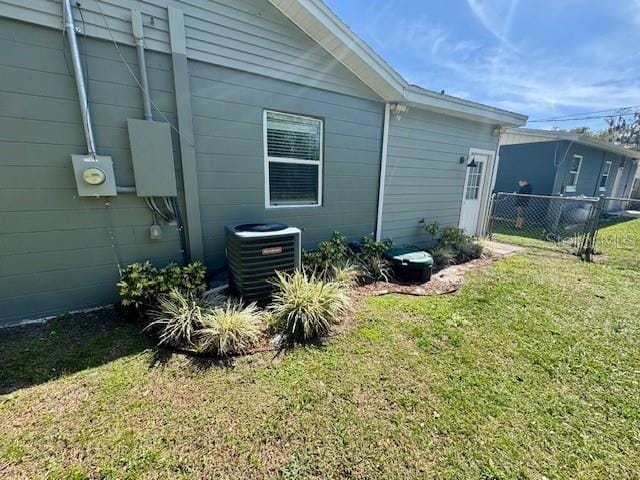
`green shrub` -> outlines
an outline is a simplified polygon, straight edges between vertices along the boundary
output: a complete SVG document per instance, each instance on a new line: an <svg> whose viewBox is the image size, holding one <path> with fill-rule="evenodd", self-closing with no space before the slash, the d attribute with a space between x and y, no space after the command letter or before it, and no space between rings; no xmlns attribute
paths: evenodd
<svg viewBox="0 0 640 480"><path fill-rule="evenodd" d="M269 308L271 315L271 323L282 332L289 335L292 340L304 342L308 340L319 338L327 335L333 325L339 323L341 317L347 310L350 301L341 283L318 280L314 275L308 276L299 270L291 274L278 272L277 277L273 282L276 288Z"/></svg>
<svg viewBox="0 0 640 480"><path fill-rule="evenodd" d="M206 290L207 286L205 281L206 271L205 265L199 261L194 261L182 268L181 283L178 288L196 293L201 294Z"/></svg>
<svg viewBox="0 0 640 480"><path fill-rule="evenodd" d="M392 276L392 270L391 263L381 256L369 256L371 257L366 257L361 260L361 268L362 272L361 279L365 283L369 282L382 281L388 282Z"/></svg>
<svg viewBox="0 0 640 480"><path fill-rule="evenodd" d="M203 325L204 317L208 314L209 308L200 298L192 293L173 289L167 293L159 295L157 299L157 304L150 312L150 317L152 321L145 329L157 330L159 338L159 344L180 348L190 348L194 346L196 333Z"/></svg>
<svg viewBox="0 0 640 480"><path fill-rule="evenodd" d="M359 278L363 275L363 271L360 265L352 263L349 259L344 265L334 266L332 267L329 278L322 277L319 279L323 280L334 281L346 287L351 287L356 284Z"/></svg>
<svg viewBox="0 0 640 480"><path fill-rule="evenodd" d="M345 237L338 232L334 232L331 239L320 243L317 250L313 252L305 252L303 256L303 269L306 275L325 281L337 281L346 285L352 284L356 279L364 282L388 279L390 275L390 267L384 256L392 246L392 240L377 242L367 237L363 237L358 252L354 253L347 243Z"/></svg>
<svg viewBox="0 0 640 480"><path fill-rule="evenodd" d="M130 306L139 309L144 305L148 304L157 292L157 287L156 278L158 273L155 267L148 261L141 263L134 263L127 266L122 270L120 280L117 284L122 305L128 307Z"/></svg>
<svg viewBox="0 0 640 480"><path fill-rule="evenodd" d="M350 250L345 237L336 231L332 235L331 239L321 242L316 250L312 252L304 252L302 260L304 271L310 275L314 274L324 276L335 266L341 266L345 264L349 258L349 254Z"/></svg>
<svg viewBox="0 0 640 480"><path fill-rule="evenodd" d="M460 262L465 262L479 258L480 258L483 252L483 246L473 241L469 241L467 242L461 243L454 246L454 250L456 255L456 259Z"/></svg>
<svg viewBox="0 0 640 480"><path fill-rule="evenodd" d="M448 246L452 246L464 243L471 242L471 240L461 229L454 227L447 227L442 230L439 242L440 245Z"/></svg>
<svg viewBox="0 0 640 480"><path fill-rule="evenodd" d="M360 279L361 283L366 283L376 281L389 281L392 275L391 264L385 259L385 255L390 249L392 245L392 241L388 239L381 242L377 242L365 236L362 240L361 249L356 256L362 272Z"/></svg>
<svg viewBox="0 0 640 480"><path fill-rule="evenodd" d="M456 258L456 254L450 247L442 246L437 246L430 250L430 253L433 259L435 267L439 269L445 268L455 263Z"/></svg>
<svg viewBox="0 0 640 480"><path fill-rule="evenodd" d="M202 327L197 333L199 351L213 353L222 356L245 353L260 342L266 314L253 303L245 307L238 301L228 300L224 305L214 307L208 310L202 321Z"/></svg>
<svg viewBox="0 0 640 480"><path fill-rule="evenodd" d="M428 224L424 218L418 222L423 225L424 230L427 235L429 235L430 240L430 244L435 244L435 239L441 228L439 223L435 221Z"/></svg>
<svg viewBox="0 0 640 480"><path fill-rule="evenodd" d="M384 258L384 255L389 251L392 246L392 240L388 239L381 242L377 242L367 237L363 237L361 244L361 249L357 256L362 260L366 260L372 258Z"/></svg>
<svg viewBox="0 0 640 480"><path fill-rule="evenodd" d="M141 263L134 263L127 266L122 270L120 281L117 283L122 305L134 307L139 310L152 304L158 295L169 293L172 289L176 289L196 295L202 294L206 289L205 275L206 269L202 262L196 261L182 268L174 262L170 263L158 271L150 262Z"/></svg>

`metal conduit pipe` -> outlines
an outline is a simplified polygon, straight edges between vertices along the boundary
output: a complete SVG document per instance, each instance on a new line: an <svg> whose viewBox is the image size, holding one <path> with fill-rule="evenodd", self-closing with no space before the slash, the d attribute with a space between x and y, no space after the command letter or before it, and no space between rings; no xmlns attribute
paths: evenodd
<svg viewBox="0 0 640 480"><path fill-rule="evenodd" d="M132 20L132 27L133 35L135 39L139 70L140 80L143 95L144 117L147 120L152 120L152 112L149 89L144 48L144 37L142 17L141 13L136 10L131 10Z"/></svg>
<svg viewBox="0 0 640 480"><path fill-rule="evenodd" d="M80 56L72 10L70 0L63 0L63 7L64 27L67 34L70 46L74 74L84 129L86 142L89 155L95 158L96 152L96 148L86 90L84 76L81 65Z"/></svg>

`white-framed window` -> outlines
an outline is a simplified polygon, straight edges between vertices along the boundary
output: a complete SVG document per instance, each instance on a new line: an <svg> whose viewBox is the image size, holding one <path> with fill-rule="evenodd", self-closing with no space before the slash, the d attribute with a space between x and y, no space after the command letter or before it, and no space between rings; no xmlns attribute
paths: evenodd
<svg viewBox="0 0 640 480"><path fill-rule="evenodd" d="M569 172L568 179L565 191L570 192L575 192L579 175L581 168L583 157L580 155L574 155L572 159Z"/></svg>
<svg viewBox="0 0 640 480"><path fill-rule="evenodd" d="M599 190L602 191L606 191L606 188L608 180L612 166L612 162L610 161L606 161L605 164L604 168L601 174L599 186Z"/></svg>
<svg viewBox="0 0 640 480"><path fill-rule="evenodd" d="M317 118L280 112L264 110L265 196L265 207L271 208L320 206L322 202L323 133L323 121Z"/></svg>

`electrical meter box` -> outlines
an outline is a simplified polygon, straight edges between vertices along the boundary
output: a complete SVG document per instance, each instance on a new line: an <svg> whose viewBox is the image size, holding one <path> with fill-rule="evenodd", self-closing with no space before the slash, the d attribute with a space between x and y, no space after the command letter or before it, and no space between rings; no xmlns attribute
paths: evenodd
<svg viewBox="0 0 640 480"><path fill-rule="evenodd" d="M112 159L110 156L71 155L73 168L79 196L83 197L90 196L96 197L105 196L115 196L117 195L115 178Z"/></svg>
<svg viewBox="0 0 640 480"><path fill-rule="evenodd" d="M137 197L176 197L177 193L170 125L167 123L135 119L127 119Z"/></svg>

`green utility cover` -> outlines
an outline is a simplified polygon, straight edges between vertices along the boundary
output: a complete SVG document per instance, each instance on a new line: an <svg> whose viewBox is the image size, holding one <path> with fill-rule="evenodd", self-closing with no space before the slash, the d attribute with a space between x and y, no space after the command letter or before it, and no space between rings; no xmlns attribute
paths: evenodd
<svg viewBox="0 0 640 480"><path fill-rule="evenodd" d="M389 251L387 255L395 262L405 264L410 264L433 265L433 258L426 252L418 250L414 248L394 248Z"/></svg>

